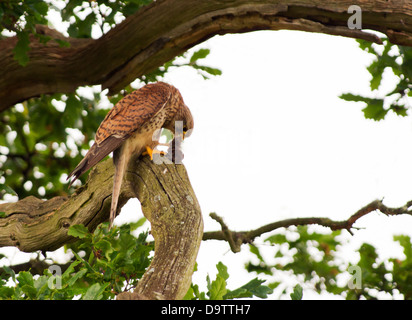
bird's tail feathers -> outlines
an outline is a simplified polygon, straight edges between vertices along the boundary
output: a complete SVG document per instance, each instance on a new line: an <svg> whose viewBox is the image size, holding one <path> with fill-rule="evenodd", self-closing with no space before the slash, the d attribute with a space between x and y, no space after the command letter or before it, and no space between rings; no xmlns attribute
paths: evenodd
<svg viewBox="0 0 412 320"><path fill-rule="evenodd" d="M103 153L98 152L99 147L95 143L89 150L86 155L79 163L73 171L68 175L67 180L68 180L72 177L73 177L71 181L70 180L69 189L73 183L84 173L95 165L106 156L108 155Z"/></svg>
<svg viewBox="0 0 412 320"><path fill-rule="evenodd" d="M129 157L129 156L125 154L123 155L115 155L115 172L113 178L113 187L111 204L109 228L111 228L113 224L115 217L116 217L118 201L123 178L125 171L127 163L128 163Z"/></svg>

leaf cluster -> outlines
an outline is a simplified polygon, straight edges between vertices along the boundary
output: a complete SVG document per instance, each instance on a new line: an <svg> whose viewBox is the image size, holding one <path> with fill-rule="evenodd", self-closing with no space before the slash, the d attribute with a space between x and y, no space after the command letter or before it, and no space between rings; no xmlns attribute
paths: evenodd
<svg viewBox="0 0 412 320"><path fill-rule="evenodd" d="M371 76L370 85L371 92L379 92L383 81L385 72L392 71L393 76L396 78L394 87L390 91L373 98L361 95L349 93L344 93L339 97L347 101L360 102L366 103L366 107L362 110L366 119L371 119L376 121L383 120L387 114L391 111L399 116L406 116L409 107L408 97L412 96L411 88L412 72L412 48L401 46L391 44L387 39L383 39L383 45L377 45L364 40L357 40L361 49L373 55L374 59L367 68Z"/></svg>
<svg viewBox="0 0 412 320"><path fill-rule="evenodd" d="M22 271L16 275L10 267L4 267L5 272L0 279L0 299L31 299L40 300L44 299L59 300L77 299L90 300L103 300L112 299L117 293L133 289L151 261L150 254L153 249L152 244L147 243L147 232L142 232L136 237L130 233L144 222L144 218L137 222L108 230L108 224L103 222L92 234L82 225L71 226L68 233L79 240L67 247L74 254L74 259L65 271L60 274L51 271L51 268L45 270L42 276L33 276L29 271ZM14 284L9 285L10 281Z"/></svg>
<svg viewBox="0 0 412 320"><path fill-rule="evenodd" d="M241 298L249 298L253 297L266 298L274 291L269 287L262 284L266 281L255 278L242 286L234 290L229 290L227 287L227 282L229 275L227 268L221 261L216 265L217 271L216 279L212 281L208 274L206 278L208 292L200 292L197 284L192 284L184 299L189 300L227 300Z"/></svg>
<svg viewBox="0 0 412 320"><path fill-rule="evenodd" d="M91 38L94 25L95 26L100 28L102 35L112 28L122 20L138 11L142 7L151 3L153 0L125 0L121 1L99 0L94 1L70 0L61 11L61 16L63 21L70 23L68 30L69 36L77 38Z"/></svg>
<svg viewBox="0 0 412 320"><path fill-rule="evenodd" d="M384 259L380 258L375 247L367 243L362 244L357 252L359 259L357 263L352 264L340 253L345 244L338 230L328 233L311 232L307 226L301 226L290 229L285 233L277 233L264 240L274 247L273 262L269 263L264 259L258 246L250 245L250 250L257 259L258 263L250 261L246 264L246 269L250 272L266 275L269 279L274 278L279 279L292 276L305 287L318 293L329 293L341 296L348 300L359 299L377 299L384 295L394 298L402 294L405 299L412 299L412 244L409 236L394 236L394 240L400 244L404 251L405 259L401 260L396 258ZM359 289L348 284L355 275L349 272L351 266L358 266L361 273L356 275L361 285ZM297 285L290 297L295 298L302 297L301 290ZM274 282L280 286L282 282ZM282 291L283 296L287 288Z"/></svg>
<svg viewBox="0 0 412 320"><path fill-rule="evenodd" d="M18 61L20 65L24 66L29 62L28 54L30 41L29 36L32 34L37 37L40 41L44 43L50 40L51 38L42 34L36 33L35 24L47 24L46 16L47 16L49 8L49 4L43 1L35 0L29 0L19 1L7 0L0 2L0 32L7 30L16 34L18 38L18 41L14 49L14 58Z"/></svg>
<svg viewBox="0 0 412 320"><path fill-rule="evenodd" d="M189 51L182 54L176 57L159 68L149 73L144 75L141 80L146 83L158 81L165 76L166 73L170 71L174 68L186 67L190 67L197 71L205 80L210 79L211 76L217 76L222 74L222 71L220 69L207 66L200 64L199 65L199 61L206 58L210 53L210 49L202 48L190 53Z"/></svg>
<svg viewBox="0 0 412 320"><path fill-rule="evenodd" d="M103 120L107 110L99 108L97 101L101 94L95 93L94 98L90 99L77 94L61 95L63 94L44 95L39 98L28 100L21 104L7 110L0 114L0 174L5 180L0 182L4 186L0 192L0 199L7 193L15 193L21 198L31 195L48 198L65 193L66 182L64 178L77 164L89 147L89 142L94 136L99 124Z"/></svg>

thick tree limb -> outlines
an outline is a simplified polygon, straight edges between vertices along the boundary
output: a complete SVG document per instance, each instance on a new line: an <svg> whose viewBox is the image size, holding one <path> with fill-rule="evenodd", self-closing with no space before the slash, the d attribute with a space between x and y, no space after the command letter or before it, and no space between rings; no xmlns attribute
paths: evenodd
<svg viewBox="0 0 412 320"><path fill-rule="evenodd" d="M412 215L412 200L407 202L404 206L397 208L386 207L381 200L375 200L360 209L346 220L340 221L335 221L328 218L319 217L297 218L293 218L279 221L268 224L256 229L248 231L231 231L221 217L217 216L215 212L209 215L220 224L223 230L219 231L205 232L203 236L203 240L223 240L228 242L230 247L233 252L239 252L242 244L251 243L256 238L268 232L270 232L280 228L286 228L290 226L306 225L315 224L330 228L332 230L340 230L344 229L352 234L351 230L356 221L367 214L375 211L379 211L389 216L408 214L406 215Z"/></svg>
<svg viewBox="0 0 412 320"><path fill-rule="evenodd" d="M331 1L315 0L244 0L226 1L210 0L206 1L188 0L159 0L143 8L97 40L64 38L71 44L70 48L60 48L53 40L44 45L34 38L31 43L30 61L26 67L21 67L13 58L13 49L17 41L16 37L0 40L0 69L2 73L0 80L0 112L20 101L47 93L67 93L74 92L78 86L101 84L103 89L108 88L111 94L117 92L135 79L151 71L197 44L215 35L230 33L240 33L258 30L279 30L283 29L316 32L363 39L379 42L379 38L373 34L357 29L352 30L347 27L347 21L350 16L347 12L350 5L358 5L362 10L362 26L364 30L369 29L381 32L387 35L393 44L412 46L412 1L338 0ZM50 34L53 38L63 38L60 34L41 25L39 32Z"/></svg>
<svg viewBox="0 0 412 320"><path fill-rule="evenodd" d="M203 222L199 205L183 165L167 164L154 164L147 156L137 161L132 161L123 184L119 201L119 210L128 199L137 197L140 201L144 215L151 222L151 231L155 241L155 254L151 264L133 293L125 293L118 296L122 299L182 299L188 290L203 232ZM47 251L54 250L73 239L67 233L68 226L76 224L83 224L91 230L95 229L98 224L108 219L111 199L113 170L112 160L110 159L97 165L90 173L87 184L69 198L58 197L45 201L30 196L16 203L0 204L0 212L5 212L5 216L0 218L0 246L17 246L20 250L30 252L38 250Z"/></svg>
<svg viewBox="0 0 412 320"><path fill-rule="evenodd" d="M191 285L191 278L194 268L203 233L203 222L200 208L185 169L183 165L153 165L149 160L142 163L148 170L140 170L131 168L129 176L137 174L138 179L127 179L133 183L133 188L139 196L143 213L151 224L151 233L155 240L155 255L150 265L133 293L125 292L120 294L116 297L121 300L146 299L182 299Z"/></svg>
<svg viewBox="0 0 412 320"><path fill-rule="evenodd" d="M14 203L5 203L0 205L0 212L5 212L5 216L0 219L0 247L7 246L14 246L25 252L32 252L37 250L46 251L54 251L72 239L66 234L69 227L76 224L83 224L92 231L102 222L108 219L108 211L110 206L112 187L113 166L111 159L98 165L90 172L88 183L69 198L65 197L56 197L46 201L31 196ZM123 194L122 205L131 194L129 189L127 194Z"/></svg>

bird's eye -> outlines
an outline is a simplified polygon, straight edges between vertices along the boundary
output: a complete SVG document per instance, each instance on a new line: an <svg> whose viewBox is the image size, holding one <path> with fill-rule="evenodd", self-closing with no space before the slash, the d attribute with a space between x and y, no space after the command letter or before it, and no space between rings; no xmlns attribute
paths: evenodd
<svg viewBox="0 0 412 320"><path fill-rule="evenodd" d="M183 132L186 133L188 130L187 126L184 126L183 128Z"/></svg>

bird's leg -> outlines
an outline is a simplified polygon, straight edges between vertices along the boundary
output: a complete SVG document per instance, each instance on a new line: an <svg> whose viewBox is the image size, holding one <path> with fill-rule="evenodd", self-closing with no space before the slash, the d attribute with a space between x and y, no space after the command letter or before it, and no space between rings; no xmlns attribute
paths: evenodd
<svg viewBox="0 0 412 320"><path fill-rule="evenodd" d="M146 151L143 152L142 155L149 155L151 160L153 160L153 154L159 153L158 154L164 155L167 154L163 151L160 151L156 149L152 149L151 147L147 146L146 147L145 146L146 150Z"/></svg>

